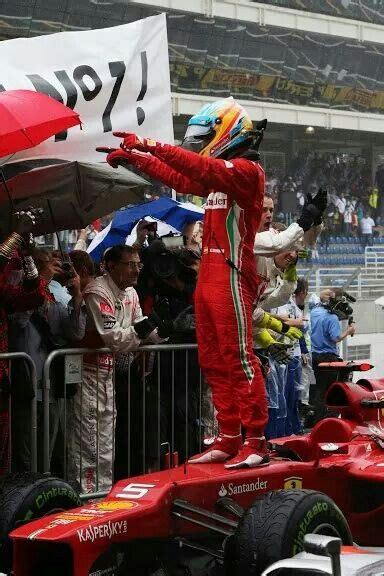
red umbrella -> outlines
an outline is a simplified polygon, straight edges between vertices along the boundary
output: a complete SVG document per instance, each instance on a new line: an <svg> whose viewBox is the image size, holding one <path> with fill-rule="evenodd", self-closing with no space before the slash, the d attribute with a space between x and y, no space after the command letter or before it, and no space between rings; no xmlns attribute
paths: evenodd
<svg viewBox="0 0 384 576"><path fill-rule="evenodd" d="M46 94L29 90L12 90L0 92L0 158L35 146L52 136L73 126L81 124L79 115L74 111Z"/></svg>

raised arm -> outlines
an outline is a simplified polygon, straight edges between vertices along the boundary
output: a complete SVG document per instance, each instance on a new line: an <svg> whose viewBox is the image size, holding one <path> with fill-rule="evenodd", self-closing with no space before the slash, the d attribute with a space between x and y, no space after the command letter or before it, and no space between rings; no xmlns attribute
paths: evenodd
<svg viewBox="0 0 384 576"><path fill-rule="evenodd" d="M205 197L209 194L199 183L193 181L185 175L172 168L151 154L134 150L130 151L125 151L120 148L110 152L107 157L107 161L111 166L116 168L120 165L129 168L129 165L133 165L145 174L153 178L174 189L179 194L190 194Z"/></svg>
<svg viewBox="0 0 384 576"><path fill-rule="evenodd" d="M196 153L185 150L180 147L170 145L139 137L133 134L123 133L115 133L124 138L122 145L123 150L129 153L133 150L139 150L143 152L149 152L168 166L191 180L201 185L204 190L213 191L221 191L228 194L243 208L259 204L264 194L265 175L264 171L258 163L244 158L225 160L201 156Z"/></svg>

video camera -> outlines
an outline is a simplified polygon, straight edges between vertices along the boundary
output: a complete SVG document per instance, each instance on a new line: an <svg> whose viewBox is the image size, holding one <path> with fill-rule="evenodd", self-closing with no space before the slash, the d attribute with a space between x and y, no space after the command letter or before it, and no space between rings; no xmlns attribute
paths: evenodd
<svg viewBox="0 0 384 576"><path fill-rule="evenodd" d="M150 276L155 283L169 280L172 278L178 278L188 283L196 280L196 274L194 270L190 268L183 257L184 247L184 240L182 236L177 236L173 235L154 240L143 253L142 257L144 264L144 268L146 275Z"/></svg>
<svg viewBox="0 0 384 576"><path fill-rule="evenodd" d="M328 309L331 314L335 314L339 320L348 320L353 324L353 317L352 319L353 309L350 304L356 302L356 299L346 292L341 290L341 293L336 293L335 297L331 297L328 302L324 303L324 307Z"/></svg>

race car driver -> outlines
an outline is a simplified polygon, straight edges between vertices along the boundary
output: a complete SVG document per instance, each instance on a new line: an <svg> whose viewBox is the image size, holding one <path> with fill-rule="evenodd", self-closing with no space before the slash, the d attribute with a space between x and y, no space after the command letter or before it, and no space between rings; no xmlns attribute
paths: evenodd
<svg viewBox="0 0 384 576"><path fill-rule="evenodd" d="M85 334L82 345L88 348L108 347L114 352L126 352L137 350L143 342L159 343L169 336L171 325L155 313L143 318L135 287L141 265L137 249L129 246L118 245L109 249L104 256L104 261L106 273L88 283L83 293L87 311ZM113 384L113 354L92 354L84 356L82 388L74 396L71 416L72 422L69 440L69 478L80 481L82 491L109 490L112 483L113 455L113 443L115 414Z"/></svg>
<svg viewBox="0 0 384 576"><path fill-rule="evenodd" d="M264 191L264 171L258 163L257 149L266 123L255 133L250 118L244 109L229 97L205 106L197 115L191 118L181 148L157 142L126 133L114 133L124 139L120 149L109 153L107 160L113 167L125 161L132 164L146 174L160 180L181 194L190 194L207 197L204 224L202 259L195 300L200 365L211 388L219 426L219 434L215 442L204 452L190 459L190 463L226 462L228 468L247 466L252 467L268 463L269 459L264 430L268 416L264 381L258 360L252 350L252 308L265 287L265 279L257 273L253 250L255 235L260 221ZM246 431L246 439L243 445L240 429L242 424Z"/></svg>
<svg viewBox="0 0 384 576"><path fill-rule="evenodd" d="M251 319L253 303L257 301L265 286L265 279L257 273L252 253L255 234L260 218L262 201L264 194L264 173L257 162L258 156L255 150L261 141L264 125L256 133L252 132L252 124L244 109L230 98L206 106L191 119L182 146L199 154L125 133L115 133L124 139L121 149L110 153L107 160L113 167L125 161L132 164L148 175L160 180L180 193L207 196L201 269L196 295L197 332L201 366L212 389L220 430L217 440L210 450L189 461L198 463L229 460L226 467L256 466L268 462L268 456L263 431L267 417L265 390L259 364L252 351ZM248 432L245 443L241 448L240 422Z"/></svg>

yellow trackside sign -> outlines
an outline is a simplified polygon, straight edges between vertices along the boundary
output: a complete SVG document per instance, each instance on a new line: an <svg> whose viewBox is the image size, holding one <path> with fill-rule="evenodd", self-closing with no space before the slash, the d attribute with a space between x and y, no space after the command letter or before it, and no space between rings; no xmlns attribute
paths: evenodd
<svg viewBox="0 0 384 576"><path fill-rule="evenodd" d="M284 489L301 489L303 486L303 482L301 477L290 477L285 479L284 480Z"/></svg>

